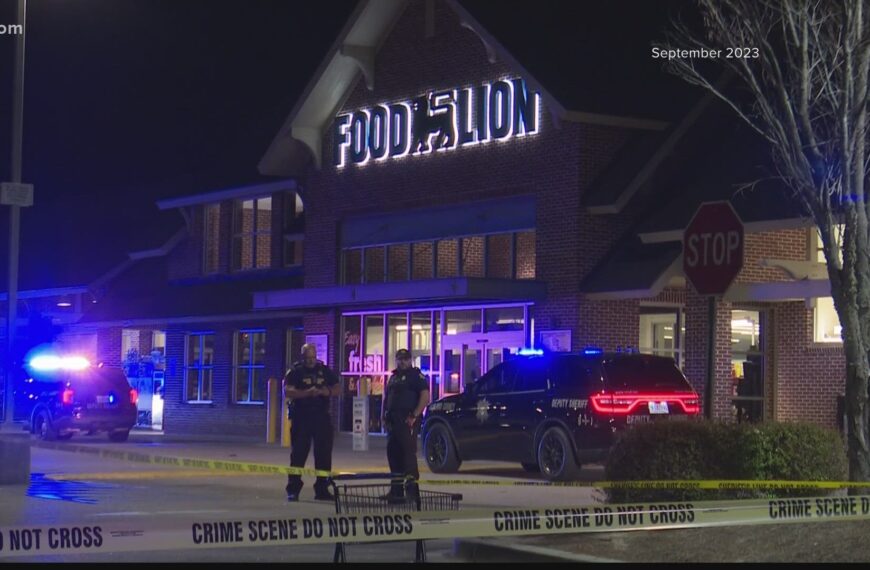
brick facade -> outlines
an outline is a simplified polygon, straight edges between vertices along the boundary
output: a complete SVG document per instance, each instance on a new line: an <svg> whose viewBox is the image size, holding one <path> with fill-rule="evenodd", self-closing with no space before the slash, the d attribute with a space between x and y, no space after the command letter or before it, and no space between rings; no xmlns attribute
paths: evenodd
<svg viewBox="0 0 870 570"><path fill-rule="evenodd" d="M836 410L837 396L845 392L845 355L841 345L820 344L813 342L813 313L802 301L777 304L775 309L776 363L776 406L775 411L777 419L785 421L809 421L830 426L837 425Z"/></svg>
<svg viewBox="0 0 870 570"><path fill-rule="evenodd" d="M634 132L626 128L567 122L556 124L543 100L537 134L441 152L336 168L332 163L332 128L325 129L322 169L311 169L300 183L305 189L304 286L308 288L402 280L419 280L454 276L511 278L512 264L516 278L545 282L548 294L531 308L536 331L571 329L573 350L593 345L609 350L638 345L642 305L682 306L686 332L683 340L684 372L701 397L705 397L708 353L707 302L689 287L670 286L651 299L589 299L580 293L580 285L636 223L635 214L592 215L583 205L584 194ZM167 325L167 355L164 427L167 433L228 434L261 437L265 431L265 407L232 403L234 332L242 328L267 328L266 375L280 378L290 363L286 361L287 331L294 323L291 319L259 321L253 317L246 322ZM837 394L842 391L843 348L813 344L811 311L801 302L738 305L720 300L715 303L716 319L712 416L719 419L732 418L731 310L750 307L765 312L766 419L805 420L834 425ZM482 43L444 3L434 3L436 35L425 35L424 1L411 1L377 54L373 92L358 80L338 114L385 102L404 101L431 89L471 86L517 74L502 61L490 63ZM347 251L343 261L339 239L344 221L354 217L436 207L457 207L484 199L535 196L535 232L474 237L474 227L462 236L443 236L435 241ZM807 259L808 229L791 229L747 235L745 264L736 281L742 284L789 280L781 269L760 266L761 259ZM187 404L185 394L185 339L188 332L209 330L216 334L212 403ZM169 255L168 278L173 281L203 277L204 208L193 208L188 219L188 237ZM304 333L328 335L328 364L337 370L341 309L308 310L303 319ZM283 267L283 236L287 194L274 193L268 223L273 231L258 263ZM233 201L221 202L219 215L218 274L232 274ZM99 355L120 355L120 327L98 331ZM333 399L333 418L338 418L339 399Z"/></svg>

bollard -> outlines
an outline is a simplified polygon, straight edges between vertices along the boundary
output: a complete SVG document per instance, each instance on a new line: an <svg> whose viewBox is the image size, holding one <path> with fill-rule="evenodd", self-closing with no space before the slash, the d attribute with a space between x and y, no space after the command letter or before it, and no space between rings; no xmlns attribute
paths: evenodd
<svg viewBox="0 0 870 570"><path fill-rule="evenodd" d="M266 442L272 444L277 442L279 430L281 423L280 417L283 400L281 393L281 381L274 377L268 378L268 392Z"/></svg>
<svg viewBox="0 0 870 570"><path fill-rule="evenodd" d="M29 433L15 434L3 433L0 437L0 485L11 485L28 484L30 480L31 453Z"/></svg>
<svg viewBox="0 0 870 570"><path fill-rule="evenodd" d="M281 423L281 447L290 447L291 435L292 421L289 417L289 404L290 400L288 399L282 385L282 396L281 400L282 404Z"/></svg>

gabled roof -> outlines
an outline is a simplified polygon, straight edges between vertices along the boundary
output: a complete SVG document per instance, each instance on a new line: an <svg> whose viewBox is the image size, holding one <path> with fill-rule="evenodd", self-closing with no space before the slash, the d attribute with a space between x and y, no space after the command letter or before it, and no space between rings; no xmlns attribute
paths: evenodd
<svg viewBox="0 0 870 570"><path fill-rule="evenodd" d="M172 282L168 281L167 256L156 256L136 261L107 285L106 293L93 308L82 317L78 324L132 322L144 320L153 321L166 321L245 314L253 310L253 292L301 287L302 281L301 273L287 274L257 274L246 277L204 279L193 282Z"/></svg>
<svg viewBox="0 0 870 570"><path fill-rule="evenodd" d="M114 217L99 207L85 208L86 198L70 196L68 205L61 199L37 212L22 209L20 238L21 248L18 287L19 291L35 291L69 287L87 287L129 261L130 252L162 248L183 228L183 218L175 212L162 212L152 205L145 211L138 213L128 212ZM8 230L0 233L0 292L7 292L8 258ZM0 213L0 227L7 228L8 207ZM74 216L71 220L63 216Z"/></svg>
<svg viewBox="0 0 870 570"><path fill-rule="evenodd" d="M660 131L668 125L666 121L681 116L688 104L698 97L697 91L664 74L649 54L651 40L661 37L657 32L666 22L669 6L682 6L685 0L667 0L666 5L619 0L602 3L552 2L543 7L528 0L489 2L478 0L443 0L459 17L461 24L475 32L486 47L490 60L505 62L523 76L529 86L539 92L552 113L561 120L600 123ZM298 176L310 161L320 167L323 133L361 76L368 88L373 89L375 58L380 47L408 4L408 0L362 0L328 53L259 163L259 172L277 176ZM635 12L638 17L626 18L629 12Z"/></svg>

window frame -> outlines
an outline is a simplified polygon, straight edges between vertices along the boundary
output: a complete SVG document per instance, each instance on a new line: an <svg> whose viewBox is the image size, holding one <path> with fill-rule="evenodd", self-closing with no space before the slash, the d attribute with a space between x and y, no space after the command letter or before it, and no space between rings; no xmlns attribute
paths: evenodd
<svg viewBox="0 0 870 570"><path fill-rule="evenodd" d="M296 192L286 192L283 197L282 225L281 254L283 267L288 268L302 267L304 263L305 210L304 203L300 195ZM299 259L292 263L288 262L288 249L291 245L295 248L297 244L301 244ZM297 198L302 209L297 212L296 204ZM290 214L291 211L290 204L293 205L292 209L293 215Z"/></svg>
<svg viewBox="0 0 870 570"><path fill-rule="evenodd" d="M220 264L221 229L220 226L221 206L220 202L219 203L206 204L203 208L203 232L202 269L204 275L214 275L220 273L221 269ZM215 265L213 269L209 267L208 262L209 257L208 253L210 242L210 236L209 213L210 209L217 209L217 219L216 223L217 229L216 243L217 251L217 257L215 261Z"/></svg>
<svg viewBox="0 0 870 570"><path fill-rule="evenodd" d="M255 339L254 335L263 334L263 342L265 347L267 340L266 336L267 332L266 329L258 328L256 329L242 329L235 331L234 335L233 352L233 367L231 400L233 404L242 405L264 405L267 395L268 387L264 386L263 394L264 400L253 400L254 382L254 370L262 370L265 381L266 356L261 364L254 364L254 356L255 352L254 347ZM242 334L249 334L249 347L251 358L251 362L245 366L239 363L239 351ZM247 370L247 374L248 387L246 400L241 400L237 399L238 377L238 373L243 370Z"/></svg>
<svg viewBox="0 0 870 570"><path fill-rule="evenodd" d="M835 327L840 326L840 334L839 338L831 338L830 340L826 340L820 337L820 331L819 316L820 306L819 301L823 299L831 299L831 303L833 304L833 297L819 297L814 299L813 300L813 343L822 346L840 346L843 344L842 331L842 326L835 305L832 307L833 313L836 318L838 324Z"/></svg>
<svg viewBox="0 0 870 570"><path fill-rule="evenodd" d="M185 335L184 376L184 402L188 404L213 404L214 358L210 366L203 366L201 357L199 366L190 366L190 341L191 337L198 337L200 355L204 355L204 340L206 336L217 337L213 331L205 331L203 332L190 332ZM211 370L211 383L212 399L206 400L202 399L202 370ZM191 370L196 371L197 393L197 399L194 400L188 399L188 392Z"/></svg>
<svg viewBox="0 0 870 570"><path fill-rule="evenodd" d="M231 260L230 264L233 272L249 272L262 271L271 269L273 264L272 237L274 233L274 225L271 218L274 207L274 200L272 195L264 195L255 197L233 200L233 212ZM244 202L253 201L252 225L253 230L249 232L240 231L236 233L236 226L240 224L240 214L244 209ZM257 267L257 247L258 238L263 235L268 236L269 252L269 263L264 267ZM259 231L259 202L268 198L271 202L269 231ZM251 236L251 253L252 267L248 268L241 267L241 254L244 249L242 244L245 236ZM239 266L236 266L236 259L239 253ZM282 258L284 253L282 249Z"/></svg>

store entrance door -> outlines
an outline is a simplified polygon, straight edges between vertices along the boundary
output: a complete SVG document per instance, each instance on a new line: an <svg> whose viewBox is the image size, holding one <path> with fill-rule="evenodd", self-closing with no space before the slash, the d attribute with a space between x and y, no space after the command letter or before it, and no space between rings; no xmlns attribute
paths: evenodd
<svg viewBox="0 0 870 570"><path fill-rule="evenodd" d="M444 381L442 397L448 395L462 392L466 386L471 384L488 371L505 360L510 354L514 354L524 346L524 331L500 331L486 334L476 333L465 333L442 336L442 345L444 369Z"/></svg>

